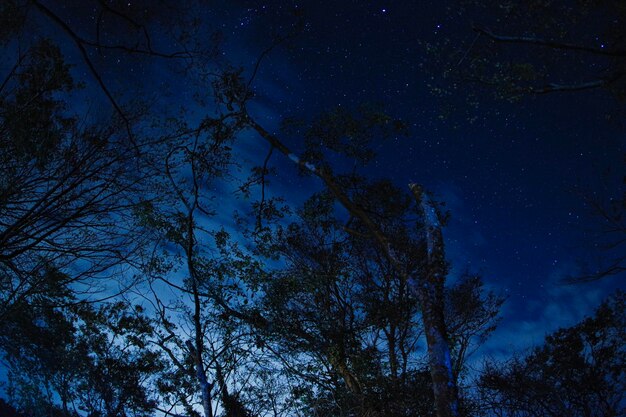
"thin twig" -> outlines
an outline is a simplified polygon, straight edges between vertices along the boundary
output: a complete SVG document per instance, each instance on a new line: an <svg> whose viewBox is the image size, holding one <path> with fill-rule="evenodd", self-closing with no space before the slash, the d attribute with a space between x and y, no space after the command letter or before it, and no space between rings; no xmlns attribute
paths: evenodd
<svg viewBox="0 0 626 417"><path fill-rule="evenodd" d="M265 176L267 172L267 166L272 154L274 149L272 144L268 153L264 161L260 179L261 185L261 199L259 204L259 208L257 218L257 230L260 230L262 226L262 212L264 207L265 199Z"/></svg>
<svg viewBox="0 0 626 417"><path fill-rule="evenodd" d="M461 65L461 64L465 59L473 48L475 44L478 40L479 38L482 34L482 32L478 32L473 41L462 57L457 64L457 67Z"/></svg>

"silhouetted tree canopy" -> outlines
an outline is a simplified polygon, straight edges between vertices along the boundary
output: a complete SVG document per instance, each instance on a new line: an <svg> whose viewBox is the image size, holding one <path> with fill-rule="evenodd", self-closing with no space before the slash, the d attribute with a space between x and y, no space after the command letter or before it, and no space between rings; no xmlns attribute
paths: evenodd
<svg viewBox="0 0 626 417"><path fill-rule="evenodd" d="M624 339L626 332L625 297L623 292L619 292L602 304L596 311L594 316L585 319L573 327L562 329L546 337L544 344L534 349L526 355L515 357L502 363L488 363L480 379L479 385L484 406L488 410L487 415L510 416L526 416L553 415L615 417L623 415L625 411L624 397L626 381Z"/></svg>
<svg viewBox="0 0 626 417"><path fill-rule="evenodd" d="M172 416L201 417L321 416L353 417L511 415L618 416L623 410L623 292L603 304L595 316L551 336L528 355L486 364L477 385L469 361L497 327L504 298L484 284L480 276L470 271L449 282L451 267L443 231L451 214L421 184L400 184L373 169L382 147L408 133L407 125L378 105L345 106L283 120L280 128L271 128L250 109L258 104L253 83L264 58L276 47L303 29L299 12L248 70L229 65L219 55L220 36L201 18L213 10L201 0L187 8L170 1L149 3L95 0L64 8L61 1L9 0L0 4L0 42L5 60L0 88L0 365L7 375L0 407L1 416L126 417ZM494 86L498 97L517 98L522 94L584 89L564 83L585 82L623 96L624 57L619 42L624 28L609 23L605 46L570 45L568 27L601 7L604 13L624 13L618 2L582 2L559 17L552 2L535 2L529 7L539 18L527 30L554 30L559 37L507 39L485 26L475 26L476 38L461 55L439 55L459 62L444 77L462 76ZM544 80L553 74L553 66L539 66L531 52L519 63L509 63L499 44L519 44L558 51L577 62L608 60L594 81ZM162 88L128 72L120 90L115 81L134 67L169 73L177 98L188 102L179 110ZM269 183L293 177L316 185L295 197L269 188ZM241 155L248 140L266 152L251 162ZM506 3L502 12L522 25L520 3ZM450 45L432 46L437 53ZM86 106L84 96L97 98Z"/></svg>

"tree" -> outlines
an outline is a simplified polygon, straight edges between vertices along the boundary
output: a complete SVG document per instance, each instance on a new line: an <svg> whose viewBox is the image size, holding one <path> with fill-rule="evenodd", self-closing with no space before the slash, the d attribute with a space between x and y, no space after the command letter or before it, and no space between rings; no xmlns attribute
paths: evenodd
<svg viewBox="0 0 626 417"><path fill-rule="evenodd" d="M140 307L119 302L95 307L89 304L75 304L70 309L46 305L23 304L15 307L10 316L0 324L0 348L3 353L3 364L9 372L8 395L22 412L32 415L68 417L86 413L91 416L124 416L130 413L139 416L151 416L156 405L152 385L160 373L162 362L157 352L147 346L145 342L154 331L151 322Z"/></svg>
<svg viewBox="0 0 626 417"><path fill-rule="evenodd" d="M10 417L26 417L25 415L19 412L13 407L4 400L5 399L0 398L0 412L3 416Z"/></svg>
<svg viewBox="0 0 626 417"><path fill-rule="evenodd" d="M428 367L438 416L445 417L461 414L445 313L445 282L447 271L442 232L443 217L424 189L414 184L402 193L391 182L370 178L366 165L373 156L371 141L404 131L404 125L374 108L363 108L355 115L344 111L327 112L303 131L305 151L300 159L277 136L270 133L253 118L246 106L253 97L252 83L258 64L249 80L243 80L242 71L228 68L215 74L205 67L202 75L211 74L217 116L203 118L195 129L180 121L164 153L156 152L163 139L145 144L133 130L127 107L112 92L88 51L178 58L153 51L145 25L107 2L97 2L95 40L69 25L70 20L39 1L11 2L1 11L26 19L33 12L75 46L85 66L119 118L110 136L84 133L61 112L54 94L47 92L38 107L49 110L40 131L20 133L36 149L41 142L32 139L60 129L61 133L46 150L30 150L25 163L16 168L15 181L27 186L42 162L45 170L25 199L7 203L6 218L21 210L21 218L6 222L2 250L6 250L7 277L2 283L8 306L20 306L40 288L37 272L48 262L63 273L64 286L77 283L81 275L92 277L108 270L130 254L142 232L155 231L157 249L166 249L172 257L150 257L144 265L152 286L157 280L185 299L170 309L155 290L151 302L160 327L148 337L168 356L170 374L161 380L160 393L195 416L194 405L201 404L205 417L213 417L219 396L226 415L248 414L249 409L241 399L244 391L232 391L240 359L259 354L270 343L289 345L288 330L311 346L305 354L318 353L333 377L340 376L350 396L360 403L369 395L391 404L408 388L392 389L401 375L408 381L426 383L422 369L404 370L414 331L411 315L419 306L428 352ZM400 317L394 317L391 310L381 315L362 289L350 300L364 305L369 322L360 323L351 315L353 307L330 290L337 281L347 289L340 272L330 280L317 281L309 293L293 292L289 301L297 304L299 295L307 300L294 314L320 318L320 326L305 326L302 320L290 324L266 306L251 301L266 280L265 269L222 230L209 230L205 223L214 215L201 200L209 182L220 176L230 161L230 143L245 129L250 129L307 173L320 179L330 197L344 207L342 223L363 267L371 268L371 278L362 282L363 288L377 289L380 299L401 307ZM104 411L83 400L90 412L123 413L125 405L115 401L127 398L114 388L95 384L85 394L103 404ZM123 40L140 39L129 47L99 39L104 15L133 29ZM386 346L384 361L372 346L363 345L358 329L373 322ZM138 186L159 159L162 154L166 163L156 169L165 181L146 191L148 198L141 200ZM335 173L329 162L333 153L359 165L353 174ZM6 118L7 125L32 118L17 106L16 117ZM78 166L71 159L85 146L96 160L79 158ZM262 198L256 209L265 215L276 208ZM168 187L175 198L161 201L151 198ZM182 272L182 282L168 279L174 265ZM54 91L69 87L65 71ZM246 340L247 348L231 346L232 338ZM28 269L12 268L21 254ZM183 320L173 326L170 311L176 311ZM140 232L128 218L131 211L140 222ZM55 59L50 71L63 68L62 59ZM128 176L128 164L145 163ZM115 378L111 381L133 392L134 388ZM66 170L77 178L65 175L59 183L53 180ZM362 409L378 411L385 407L368 404ZM62 190L50 200L44 190ZM312 248L292 247L285 250L310 252ZM83 268L78 275L67 273L71 267ZM19 103L20 95L10 96L8 103ZM107 374L107 368L96 367L93 373ZM23 26L8 25L8 34ZM23 179L18 174L22 168L30 173ZM39 213L51 201L58 204ZM418 394L408 407L422 400ZM259 171L264 182L265 166ZM150 412L140 406L137 413ZM307 271L295 270L305 278ZM126 362L117 367L128 370Z"/></svg>
<svg viewBox="0 0 626 417"><path fill-rule="evenodd" d="M450 352L444 315L444 298L443 291L447 267L445 259L440 217L435 206L423 192L422 188L415 184L409 184L410 194L415 204L413 210L420 220L416 229L422 233L408 236L408 242L399 242L386 233L385 227L370 215L369 205L374 207L382 202L378 200L369 201L351 187L354 183L349 175L343 176L335 175L326 161L325 152L332 152L354 160L357 165L365 165L373 155L367 146L374 137L383 138L393 131L402 131L403 124L390 118L380 111L364 108L356 117L341 110L324 114L314 121L304 135L306 140L307 150L303 159L296 156L277 136L270 133L245 112L244 120L260 137L293 161L306 173L318 177L336 200L345 208L348 214L380 249L382 254L391 264L397 274L405 277L420 302L429 353L429 363L438 415L442 417L459 415L458 394L452 371ZM240 79L228 91L228 100L244 111L247 98L242 93L246 91Z"/></svg>
<svg viewBox="0 0 626 417"><path fill-rule="evenodd" d="M501 307L505 301L504 297L497 295L492 291L485 292L482 280L478 275L465 273L457 282L446 291L445 316L452 346L453 372L457 381L462 377L467 358L473 354L488 338L495 329L499 321L499 314Z"/></svg>
<svg viewBox="0 0 626 417"><path fill-rule="evenodd" d="M529 354L511 359L502 363L488 363L479 383L485 415L512 416L527 416L552 415L615 417L625 414L624 399L626 376L623 365L626 359L624 350L625 318L625 294L619 290L614 296L606 300L596 311L594 316L585 319L575 326L559 330L547 337L543 345L532 350Z"/></svg>
<svg viewBox="0 0 626 417"><path fill-rule="evenodd" d="M113 121L105 125L91 124L68 111L63 94L70 94L76 87L58 47L42 39L21 55L0 88L0 151L0 168L3 172L0 189L0 319L14 306L37 295L45 296L47 269L54 268L73 273L64 275L66 283L93 285L88 279L103 274L112 267L129 260L142 238L133 232L129 210L135 202L146 172L127 170L128 164L139 164L128 152L123 140L118 135L120 126Z"/></svg>
<svg viewBox="0 0 626 417"><path fill-rule="evenodd" d="M253 276L256 262L233 246L227 245L228 235L221 226L213 227L212 219L217 213L211 188L215 182L227 176L231 167L231 144L240 129L238 118L227 114L218 118L206 118L192 136L182 134L178 145L171 148L165 160L162 178L163 199L157 204L148 201L137 208L136 215L141 225L153 239L155 252L147 258L143 269L149 280L150 294L144 297L153 307L159 326L154 343L160 347L170 360L168 376L159 383L168 414L181 405L189 415L198 415L194 408L199 403L205 417L211 417L221 412L225 417L244 417L250 414L240 397L241 386L236 389L228 377L247 372L243 363L254 350L248 328L255 318L247 311L247 289L239 282L242 275ZM163 295L164 289L177 295L170 301Z"/></svg>
<svg viewBox="0 0 626 417"><path fill-rule="evenodd" d="M265 341L288 365L288 370L297 369L300 381L297 395L307 412L316 415L410 415L434 412L431 383L427 382L424 366L427 361L416 347L424 338L420 305L411 289L409 280L395 271L393 266L376 245L372 245L366 229L353 219L343 220L335 211L333 195L326 191L313 196L298 212L299 221L284 226L278 223L272 235L261 232L260 252L281 263L282 267L268 271L267 280L262 286L263 301L260 308L265 319L270 323ZM446 291L447 321L451 326L448 335L453 347L454 379L456 383L474 334L484 338L493 328L502 300L493 294L483 296L479 278L473 277L461 281L453 288ZM353 187L364 210L377 218L387 234L394 236L393 244L398 256L413 245L411 238L412 223L405 220L414 209L410 199L387 181L361 183L353 177ZM416 261L408 256L400 259L408 265Z"/></svg>
<svg viewBox="0 0 626 417"><path fill-rule="evenodd" d="M593 264L584 264L581 269L581 273L573 276L566 277L565 282L570 283L578 283L589 282L610 277L618 277L626 272L626 257L623 253L626 242L626 219L625 215L626 207L626 192L621 191L621 197L619 187L610 179L613 173L608 169L601 187L593 191L581 192L581 197L584 201L592 220L600 224L589 231L594 248L598 252L597 258ZM626 185L626 176L621 182Z"/></svg>

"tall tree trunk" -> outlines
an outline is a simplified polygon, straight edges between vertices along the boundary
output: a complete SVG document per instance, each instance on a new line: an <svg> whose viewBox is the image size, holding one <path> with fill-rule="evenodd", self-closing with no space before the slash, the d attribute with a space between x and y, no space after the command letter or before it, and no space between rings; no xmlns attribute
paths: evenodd
<svg viewBox="0 0 626 417"><path fill-rule="evenodd" d="M411 287L421 304L423 323L426 335L428 352L428 359L438 417L459 417L458 390L453 372L444 314L444 289L445 277L447 272L443 239L439 220L435 209L429 200L424 194L420 186L416 184L408 185L414 196L424 222L426 245L425 269L418 275L410 277Z"/></svg>
<svg viewBox="0 0 626 417"><path fill-rule="evenodd" d="M202 405L205 417L213 417L211 394L213 386L208 380L203 360L204 344L201 317L201 306L200 295L198 285L198 278L196 272L194 260L194 245L195 243L194 230L193 209L190 209L187 220L187 245L185 249L191 284L191 288L194 304L193 322L194 330L194 341L188 340L187 346L193 356L196 370L196 374L201 390L201 395Z"/></svg>

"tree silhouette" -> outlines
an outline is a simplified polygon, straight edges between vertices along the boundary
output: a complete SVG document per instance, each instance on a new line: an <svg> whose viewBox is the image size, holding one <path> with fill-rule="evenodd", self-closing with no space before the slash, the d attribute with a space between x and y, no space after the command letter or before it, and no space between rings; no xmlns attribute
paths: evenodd
<svg viewBox="0 0 626 417"><path fill-rule="evenodd" d="M573 327L562 329L546 337L545 344L532 350L529 354L511 359L501 364L489 363L480 379L481 398L487 415L518 416L554 415L618 417L624 413L624 393L625 373L623 365L626 358L624 350L624 333L626 322L624 314L625 293L618 291L614 296L606 300L596 311L594 316L585 319Z"/></svg>

